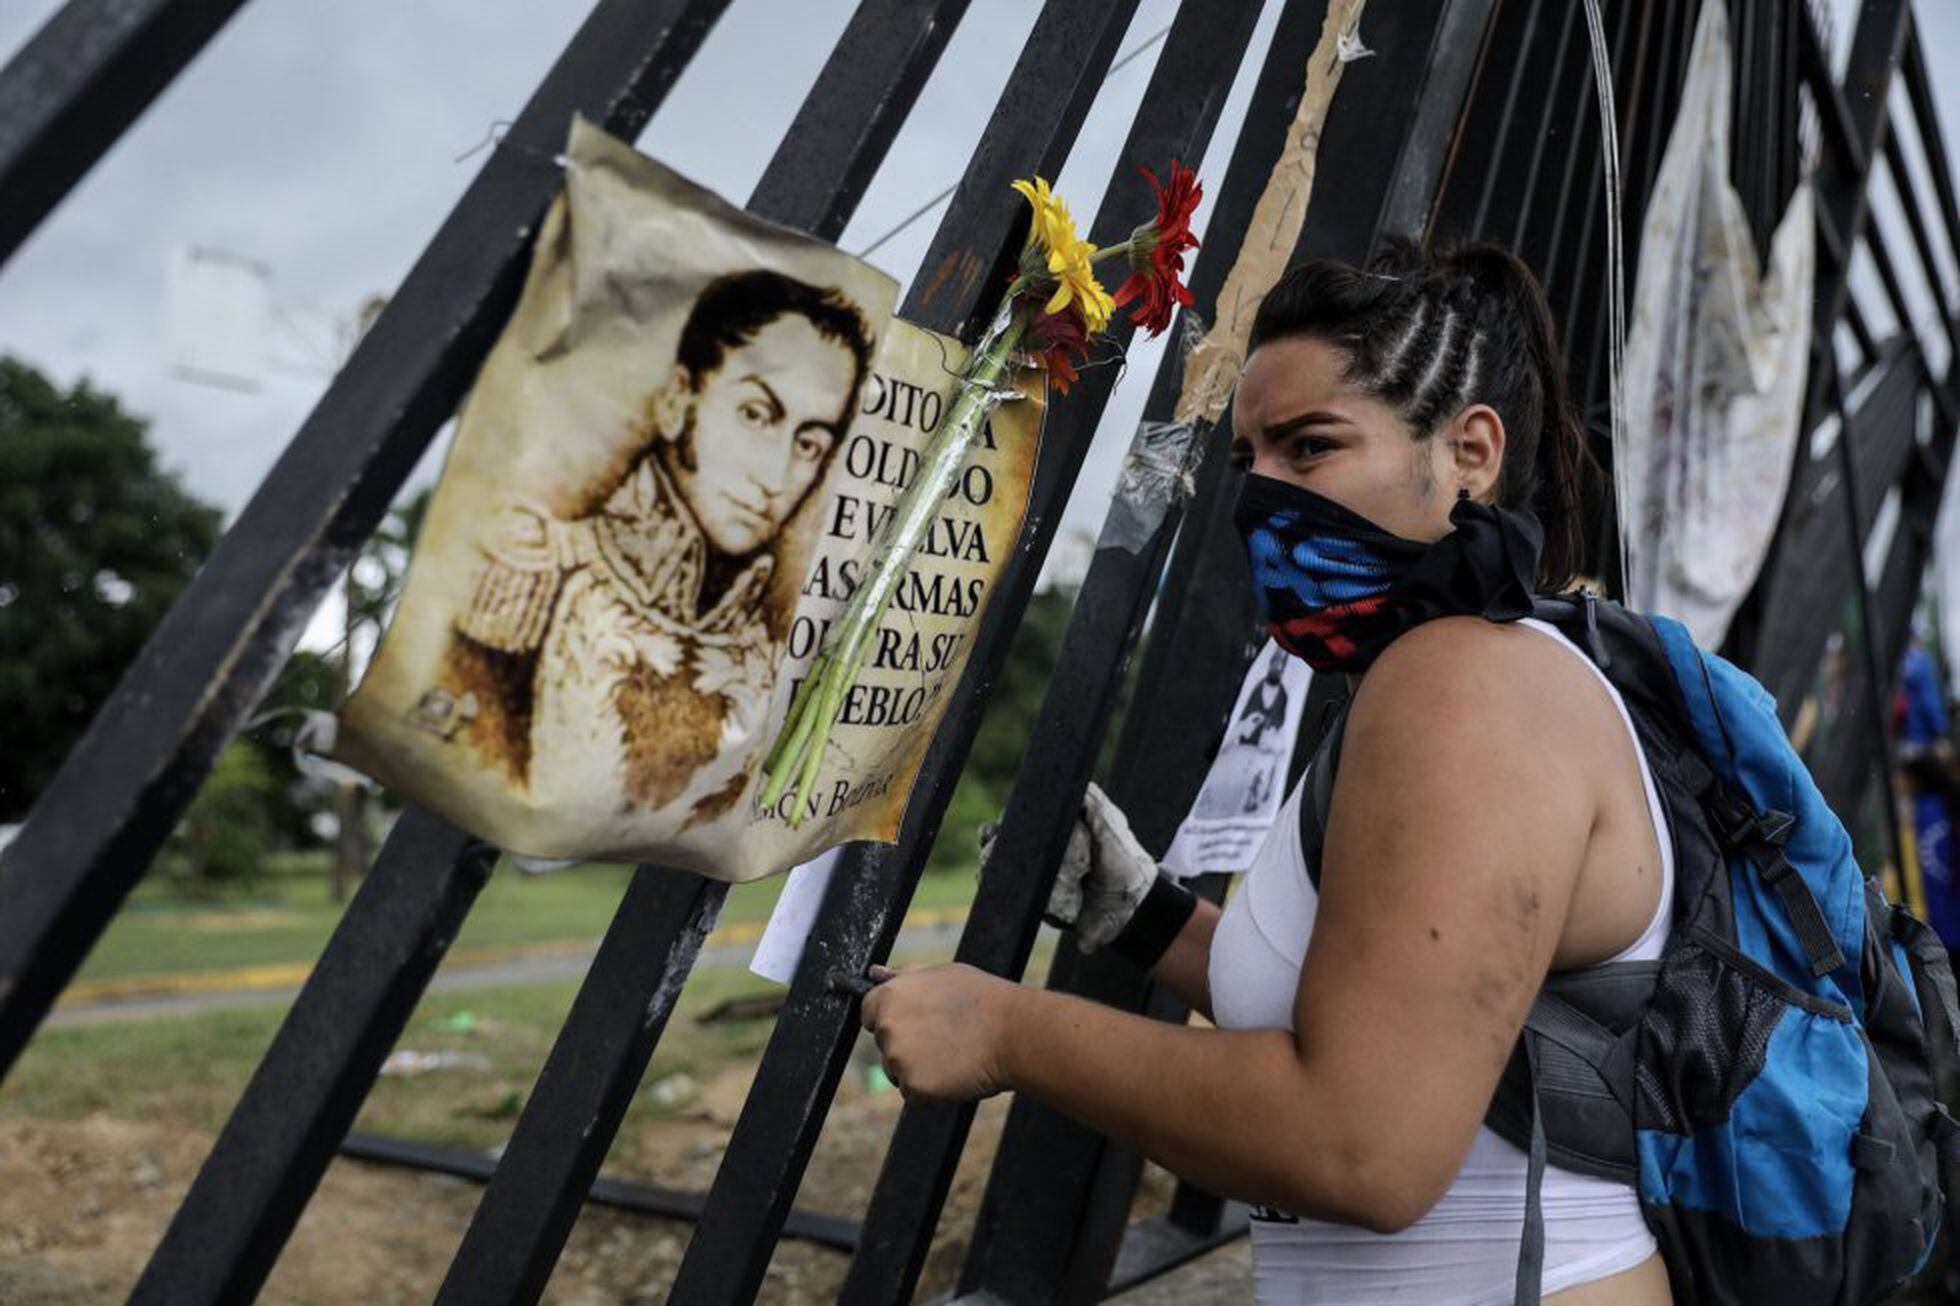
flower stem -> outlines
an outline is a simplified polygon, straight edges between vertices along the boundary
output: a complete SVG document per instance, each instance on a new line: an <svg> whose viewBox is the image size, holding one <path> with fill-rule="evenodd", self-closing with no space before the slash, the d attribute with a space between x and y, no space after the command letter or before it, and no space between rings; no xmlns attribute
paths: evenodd
<svg viewBox="0 0 1960 1306"><path fill-rule="evenodd" d="M806 679L800 684L764 767L767 780L761 797L765 807L774 807L793 782L796 795L787 819L792 828L801 823L834 726L892 598L961 473L992 408L1001 400L1003 378L1009 373L1027 324L1009 296L969 361L945 420L928 444L913 480L906 486L873 547L869 569L839 618L832 624Z"/></svg>

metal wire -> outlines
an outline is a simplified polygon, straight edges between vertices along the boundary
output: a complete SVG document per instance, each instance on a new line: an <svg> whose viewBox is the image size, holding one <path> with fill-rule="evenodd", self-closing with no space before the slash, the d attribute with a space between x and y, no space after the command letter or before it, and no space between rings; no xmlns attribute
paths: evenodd
<svg viewBox="0 0 1960 1306"><path fill-rule="evenodd" d="M1600 123L1601 149L1607 205L1609 400L1610 439L1613 452L1621 575L1630 578L1626 523L1629 519L1631 484L1624 442L1623 365L1625 345L1624 258L1618 136L1611 55L1606 39L1600 0L1584 0Z"/></svg>

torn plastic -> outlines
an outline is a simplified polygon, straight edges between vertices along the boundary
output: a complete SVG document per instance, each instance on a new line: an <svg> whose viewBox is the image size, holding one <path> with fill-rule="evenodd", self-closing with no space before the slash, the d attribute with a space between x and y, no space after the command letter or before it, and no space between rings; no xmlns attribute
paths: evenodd
<svg viewBox="0 0 1960 1306"><path fill-rule="evenodd" d="M304 711L301 723L293 734L292 757L295 768L303 777L336 785L349 784L372 785L372 781L362 773L327 756L335 749L338 732L338 718L332 713L321 711Z"/></svg>
<svg viewBox="0 0 1960 1306"><path fill-rule="evenodd" d="M1359 35L1358 30L1340 32L1336 42L1336 59L1343 64L1350 63L1373 56L1376 52L1364 44Z"/></svg>
<svg viewBox="0 0 1960 1306"><path fill-rule="evenodd" d="M1159 530L1168 512L1188 499L1195 489L1194 474L1197 461L1199 423L1185 422L1141 422L1118 476L1113 501L1098 542L1098 548L1113 547L1140 554Z"/></svg>

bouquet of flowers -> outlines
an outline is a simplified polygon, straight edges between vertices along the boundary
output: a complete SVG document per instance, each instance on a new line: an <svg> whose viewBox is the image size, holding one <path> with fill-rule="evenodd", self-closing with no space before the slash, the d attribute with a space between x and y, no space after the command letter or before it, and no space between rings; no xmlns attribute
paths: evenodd
<svg viewBox="0 0 1960 1306"><path fill-rule="evenodd" d="M797 793L788 818L792 826L801 821L834 725L894 594L962 469L994 406L1013 393L1012 384L1022 369L1040 368L1056 391L1065 395L1079 376L1077 366L1118 308L1134 302L1130 320L1153 336L1167 328L1176 309L1192 301L1182 278L1185 253L1198 245L1188 225L1203 192L1190 170L1173 161L1167 183L1143 169L1158 198L1158 214L1120 244L1100 249L1080 237L1067 207L1042 177L1012 183L1033 209L1030 230L1016 273L988 330L970 356L947 414L872 549L870 566L840 619L834 622L798 690L763 768L768 778L761 801L773 807L793 784ZM1130 273L1112 295L1097 279L1096 265L1122 256Z"/></svg>

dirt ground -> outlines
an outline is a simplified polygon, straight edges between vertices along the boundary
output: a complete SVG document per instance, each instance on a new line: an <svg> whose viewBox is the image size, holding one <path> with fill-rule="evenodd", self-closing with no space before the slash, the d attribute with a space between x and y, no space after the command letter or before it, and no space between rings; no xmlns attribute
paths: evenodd
<svg viewBox="0 0 1960 1306"><path fill-rule="evenodd" d="M95 1115L71 1122L0 1118L0 1302L25 1306L106 1302L126 1296L211 1144L202 1131ZM285 1303L411 1303L431 1300L482 1192L476 1183L342 1159L331 1168L267 1285L262 1301ZM687 1244L691 1226L594 1206L583 1213L545 1298L569 1306L662 1302ZM706 1189L739 1112L753 1067L736 1066L700 1086L686 1111L653 1126L633 1125L619 1138L605 1172L673 1187ZM846 1076L797 1203L807 1209L854 1217L864 1210L901 1102L895 1092L869 1093L855 1074ZM923 1301L947 1291L956 1275L1007 1105L995 1099L982 1107L920 1290ZM844 1253L785 1240L770 1265L760 1301L795 1305L833 1301L848 1263ZM1139 1205L1161 1210L1168 1182L1153 1170Z"/></svg>

